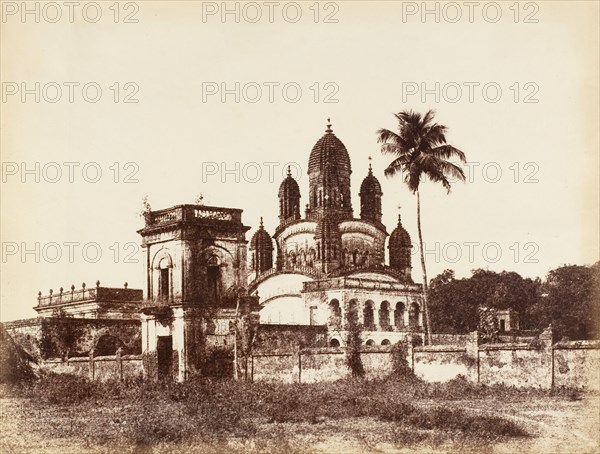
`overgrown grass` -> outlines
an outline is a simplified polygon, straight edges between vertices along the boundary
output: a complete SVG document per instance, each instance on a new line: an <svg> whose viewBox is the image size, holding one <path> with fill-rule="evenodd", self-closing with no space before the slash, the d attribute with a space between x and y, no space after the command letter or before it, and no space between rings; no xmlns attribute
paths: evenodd
<svg viewBox="0 0 600 454"><path fill-rule="evenodd" d="M508 399L524 400L555 395L557 391L517 389L503 386L479 386L460 378L442 384L427 383L410 376L371 381L347 379L329 383L299 384L255 383L199 379L181 383L158 383L138 381L98 383L74 376L49 374L39 380L4 390L4 394L27 398L32 407L85 413L87 421L96 419L95 429L84 435L91 441L104 444L119 441L143 448L161 444L184 443L193 440L202 442L209 446L225 446L230 439L263 439L265 428L284 424L321 424L330 421L369 419L392 425L394 432L393 442L397 444L418 443L435 433L438 438L444 433L443 439L452 440L459 437L483 440L528 436L524 429L508 419L460 408L438 405L438 401ZM558 391L561 397L570 398L572 390Z"/></svg>

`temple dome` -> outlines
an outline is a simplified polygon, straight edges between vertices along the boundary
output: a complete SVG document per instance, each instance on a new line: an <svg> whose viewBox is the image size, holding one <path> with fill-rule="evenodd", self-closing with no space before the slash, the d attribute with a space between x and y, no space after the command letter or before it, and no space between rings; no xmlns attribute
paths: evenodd
<svg viewBox="0 0 600 454"><path fill-rule="evenodd" d="M301 197L299 186L295 179L292 177L290 172L288 170L288 175L282 182L280 185L278 195L280 197L295 197L300 198Z"/></svg>
<svg viewBox="0 0 600 454"><path fill-rule="evenodd" d="M403 227L399 216L398 224L392 232L390 236L389 243L389 247L390 251L400 248L405 247L412 247L411 239L409 234L407 230Z"/></svg>
<svg viewBox="0 0 600 454"><path fill-rule="evenodd" d="M254 234L251 240L250 245L250 250L273 250L273 245L271 236L264 228L261 217L261 222L258 230Z"/></svg>
<svg viewBox="0 0 600 454"><path fill-rule="evenodd" d="M381 186L378 180L372 173L371 167L369 170L369 174L364 178L360 188L360 191L359 195L373 194L377 194L381 195L382 191Z"/></svg>
<svg viewBox="0 0 600 454"><path fill-rule="evenodd" d="M361 219L381 223L382 213L381 200L382 192L380 183L373 174L371 164L369 164L369 169L368 174L364 179L361 185L359 194L361 203Z"/></svg>
<svg viewBox="0 0 600 454"><path fill-rule="evenodd" d="M250 242L250 249L252 262L251 263L251 268L258 274L270 270L273 265L273 242L271 237L268 232L264 229L262 216L261 216L259 229L254 234Z"/></svg>
<svg viewBox="0 0 600 454"><path fill-rule="evenodd" d="M411 261L411 253L412 245L410 235L402 225L400 215L398 218L398 224L392 232L390 236L388 245L389 251L390 266L404 272L410 277Z"/></svg>
<svg viewBox="0 0 600 454"><path fill-rule="evenodd" d="M344 144L333 133L331 129L331 124L328 124L326 132L315 144L310 154L308 165L308 173L316 172L323 170L328 163L332 164L336 170L342 170L351 173L351 165L348 152Z"/></svg>

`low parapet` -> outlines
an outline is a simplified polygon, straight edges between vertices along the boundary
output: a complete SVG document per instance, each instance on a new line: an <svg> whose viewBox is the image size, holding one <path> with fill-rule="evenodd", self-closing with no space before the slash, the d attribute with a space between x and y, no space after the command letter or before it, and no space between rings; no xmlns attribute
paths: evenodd
<svg viewBox="0 0 600 454"><path fill-rule="evenodd" d="M62 286L56 294L51 288L47 295L42 295L42 291L38 292L38 303L35 309L51 306L55 306L78 302L141 302L143 298L143 291L140 289L129 289L126 282L122 288L117 288L101 287L98 280L95 287L88 288L84 282L79 290L72 284L70 290L64 291Z"/></svg>

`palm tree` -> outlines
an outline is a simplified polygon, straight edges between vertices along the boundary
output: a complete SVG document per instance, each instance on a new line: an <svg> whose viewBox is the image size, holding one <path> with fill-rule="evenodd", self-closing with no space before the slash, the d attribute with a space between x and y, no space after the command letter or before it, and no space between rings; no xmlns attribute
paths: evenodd
<svg viewBox="0 0 600 454"><path fill-rule="evenodd" d="M465 181L464 172L460 166L449 161L450 158L458 158L461 162L466 162L465 154L460 150L446 143L445 135L447 127L433 122L435 112L431 109L423 116L419 113L410 110L394 114L399 123L398 133L383 128L377 131L378 142L383 144L381 150L383 154L391 154L396 157L385 170L385 176L391 177L399 173L404 174L404 180L410 191L417 196L417 218L421 265L423 274L423 303L427 344L431 344L431 329L428 305L428 284L423 245L420 211L420 193L419 188L422 177L425 176L435 183L441 182L449 194L451 186L449 178Z"/></svg>

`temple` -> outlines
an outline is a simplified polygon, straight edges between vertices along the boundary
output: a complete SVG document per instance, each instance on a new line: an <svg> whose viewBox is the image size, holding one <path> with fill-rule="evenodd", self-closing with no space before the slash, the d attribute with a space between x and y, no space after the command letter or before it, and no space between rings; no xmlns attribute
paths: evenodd
<svg viewBox="0 0 600 454"><path fill-rule="evenodd" d="M144 212L144 226L139 230L146 263L145 289L102 288L99 281L92 287L72 288L47 295L38 294L37 311L41 318L19 321L7 326L12 335L34 356L63 358L117 354L117 350L140 355L145 378L184 380L194 373L205 373L235 349L235 357L248 355L252 341L264 348L344 347L347 332L352 322L359 326L365 345L388 345L423 332L422 289L411 278L411 238L399 219L390 235L382 221L382 190L370 164L360 188L360 215L355 217L352 202L351 178L352 168L347 149L328 123L325 133L313 146L308 159L307 202L301 214L302 191L289 170L278 191L279 222L271 235L261 220L248 245L246 235L252 228L243 224L241 209L192 204ZM70 333L65 339L52 333L66 330Z"/></svg>
<svg viewBox="0 0 600 454"><path fill-rule="evenodd" d="M411 239L398 216L398 223L389 235L382 221L382 189L370 166L360 188L360 217L355 217L351 201L352 195L350 179L352 168L347 149L328 124L325 133L314 145L308 160L308 194L303 217L301 213L301 189L289 171L279 188L279 222L272 237L264 228L262 220L250 243L248 289L250 294L259 296L261 324L277 324L324 325L328 327L328 343L332 346L343 345L349 314L355 314L363 330L363 338L368 345L393 343L404 338L408 332L422 331L422 287L413 282L411 275ZM389 252L389 264L385 259L386 241Z"/></svg>

